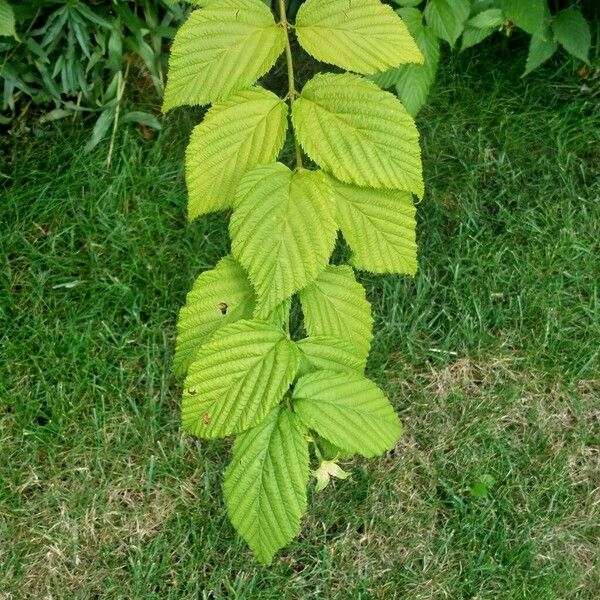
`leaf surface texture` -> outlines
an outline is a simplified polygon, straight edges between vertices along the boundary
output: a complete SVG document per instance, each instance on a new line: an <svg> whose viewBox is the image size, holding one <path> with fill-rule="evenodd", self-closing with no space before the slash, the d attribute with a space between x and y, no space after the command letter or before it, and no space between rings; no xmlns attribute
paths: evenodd
<svg viewBox="0 0 600 600"><path fill-rule="evenodd" d="M225 474L224 492L229 516L235 528L246 541L261 562L270 564L275 553L298 535L302 516L306 508L306 488L310 475L308 445L304 430L295 414L285 407L274 408L264 422L237 437L233 450L231 462Z"/></svg>
<svg viewBox="0 0 600 600"><path fill-rule="evenodd" d="M220 260L214 269L202 273L196 280L191 291L188 293L185 306L181 309L178 322L178 334L174 365L175 371L179 374L185 374L200 346L217 330L240 319L248 319L252 317L255 303L253 289L243 269L230 255Z"/></svg>
<svg viewBox="0 0 600 600"><path fill-rule="evenodd" d="M334 246L338 229L334 219L335 202L329 178L320 172L304 170L293 172L280 162L257 167L245 175L240 183L230 224L232 243L232 253L247 270L257 296L256 316L262 318L278 304L311 283L326 266Z"/></svg>
<svg viewBox="0 0 600 600"><path fill-rule="evenodd" d="M300 292L300 299L304 316L306 330L310 336L322 336L338 338L352 344L359 358L367 360L372 338L372 318L370 305L366 298L364 289L356 280L352 268L347 266L330 266L319 275L316 281Z"/></svg>
<svg viewBox="0 0 600 600"><path fill-rule="evenodd" d="M200 437L215 438L241 432L260 423L274 406L280 402L296 375L299 365L298 349L284 335L282 330L266 322L242 320L221 329L219 334L200 347L194 361L191 365L184 386L182 409L182 422L185 430Z"/></svg>
<svg viewBox="0 0 600 600"><path fill-rule="evenodd" d="M299 42L312 56L323 62L329 63L357 73L370 74L378 72L407 63L423 63L423 56L399 16L388 6L377 0L308 0L300 8L296 21L296 31Z"/></svg>
<svg viewBox="0 0 600 600"><path fill-rule="evenodd" d="M391 405L381 390L372 382L361 375L350 373L337 373L329 371L321 371L302 377L298 382L294 391L293 402L294 409L304 423L330 442L350 452L369 457L380 455L394 447L402 432L401 424Z"/></svg>
<svg viewBox="0 0 600 600"><path fill-rule="evenodd" d="M274 65L285 46L285 37L282 28L274 21L271 10L259 0L219 0L193 12L177 32L171 51L169 63L169 76L165 92L164 111L183 104L204 105L226 98L235 92L251 85Z"/></svg>
<svg viewBox="0 0 600 600"><path fill-rule="evenodd" d="M292 117L297 138L308 155L318 164L344 182L366 186L406 190L422 197L424 191L419 136L415 123L401 103L394 95L382 90L373 82L353 74L328 74L319 74L308 82L293 106Z"/></svg>
<svg viewBox="0 0 600 600"><path fill-rule="evenodd" d="M399 273L415 275L417 270L416 213L411 194L399 191L365 188L334 181L334 189L337 205L337 221L347 242L354 252L350 262L355 268L376 273Z"/></svg>
<svg viewBox="0 0 600 600"><path fill-rule="evenodd" d="M288 110L287 105L273 93L256 87L241 91L224 101L214 105L208 112L203 122L194 129L186 154L186 179L189 195L188 214L191 219L210 212L222 210L232 206L236 189L243 174L254 166L275 161L284 143L288 124L287 120Z"/></svg>
<svg viewBox="0 0 600 600"><path fill-rule="evenodd" d="M364 372L366 360L359 356L352 344L344 340L326 336L315 336L299 340L296 344L300 350L302 355L300 373L305 374L316 370L347 371Z"/></svg>

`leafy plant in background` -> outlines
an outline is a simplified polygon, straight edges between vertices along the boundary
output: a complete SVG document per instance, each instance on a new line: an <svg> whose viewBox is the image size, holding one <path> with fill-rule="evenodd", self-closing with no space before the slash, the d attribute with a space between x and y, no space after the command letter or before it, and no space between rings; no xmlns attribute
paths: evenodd
<svg viewBox="0 0 600 600"><path fill-rule="evenodd" d="M177 34L172 47L164 110L183 105L212 105L203 122L194 129L185 157L190 219L215 211L230 210L231 254L197 278L179 318L175 370L186 375L182 404L182 425L190 434L210 439L236 435L231 462L225 474L224 492L230 520L261 562L269 563L276 551L297 536L306 506L311 459L316 462L317 489L322 489L332 477L343 478L347 475L335 462L339 457L379 455L394 447L401 433L401 423L383 392L363 374L372 338L372 311L352 268L378 273L415 274L417 267L413 194L421 198L424 192L418 130L399 99L364 77L409 63L422 63L423 57L399 15L378 0L308 0L300 7L294 26L289 25L283 0L278 1L279 24L262 0L211 0L193 13ZM301 46L318 60L340 67L348 72L318 74L297 91L290 34L293 30ZM271 69L282 53L286 57L288 89L283 98L254 83ZM329 264L339 229L353 252L350 265ZM288 133L294 139L295 164L293 170L277 160ZM307 337L290 335L299 328L290 318L292 298L298 296Z"/></svg>
<svg viewBox="0 0 600 600"><path fill-rule="evenodd" d="M164 77L164 43L175 35L174 24L185 16L184 8L168 5L160 0L106 1L91 5L81 0L58 2L51 0L32 0L11 5L5 0L0 0L0 61L0 82L3 87L0 122L7 125L17 114L17 110L26 111L30 102L44 106L53 104L54 108L43 113L41 122L63 118L81 113L94 113L98 115L87 150L92 148L120 123L134 122L157 129L161 126L154 115L139 111L121 112L124 90L132 67L142 70L154 89L162 96ZM30 101L17 106L18 98L25 98Z"/></svg>
<svg viewBox="0 0 600 600"><path fill-rule="evenodd" d="M571 6L554 14L550 11L547 0L426 0L393 0L394 5L399 5L398 12L414 37L425 58L424 65L408 65L387 71L372 78L382 87L395 90L409 112L415 116L425 103L436 76L439 59L441 41L445 41L453 48L460 44L461 51L472 47L497 32L510 36L516 27L531 35L524 75L528 74L553 56L560 46L577 59L588 64L591 41L591 35L588 23L578 8Z"/></svg>

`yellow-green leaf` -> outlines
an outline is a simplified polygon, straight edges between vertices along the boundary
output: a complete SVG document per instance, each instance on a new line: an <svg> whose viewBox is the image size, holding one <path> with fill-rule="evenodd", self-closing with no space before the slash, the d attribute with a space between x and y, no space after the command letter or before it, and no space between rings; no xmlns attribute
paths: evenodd
<svg viewBox="0 0 600 600"><path fill-rule="evenodd" d="M312 336L299 340L296 344L301 352L301 359L300 374L306 374L315 370L349 371L364 372L366 360L360 356L352 344L346 340L325 336Z"/></svg>
<svg viewBox="0 0 600 600"><path fill-rule="evenodd" d="M349 342L354 348L358 357L366 361L368 355L372 338L372 318L370 305L366 298L364 289L356 280L352 269L347 266L337 266L329 265L313 283L300 292L300 297L306 330L310 336L320 336L333 337Z"/></svg>
<svg viewBox="0 0 600 600"><path fill-rule="evenodd" d="M380 455L394 447L402 433L402 426L391 405L383 393L374 383L357 373L338 373L331 371L319 371L300 378L296 385L293 396L293 408L305 425L330 442L352 453L357 453L367 457Z"/></svg>
<svg viewBox="0 0 600 600"><path fill-rule="evenodd" d="M294 413L284 407L276 407L263 423L237 437L234 447L231 462L225 474L224 490L228 513L233 525L262 563L270 564L275 553L298 535L302 516L306 509L306 489L310 474L308 446L305 430Z"/></svg>
<svg viewBox="0 0 600 600"><path fill-rule="evenodd" d="M281 27L275 23L272 12L259 0L220 0L193 12L177 33L171 50L168 79L163 107L165 111L184 104L203 105L225 98L237 91L251 85L274 65L285 46L285 36Z"/></svg>
<svg viewBox="0 0 600 600"><path fill-rule="evenodd" d="M174 361L174 369L179 374L185 374L200 347L215 331L240 319L248 319L252 317L255 303L253 289L243 269L230 255L220 261L214 269L202 273L197 279L187 297L185 306L181 309L178 322L178 331L176 351Z"/></svg>
<svg viewBox="0 0 600 600"><path fill-rule="evenodd" d="M319 60L362 74L370 74L408 63L423 63L423 56L401 19L390 6L383 4L378 0L307 0L300 8L296 21L296 31L300 44L313 56Z"/></svg>
<svg viewBox="0 0 600 600"><path fill-rule="evenodd" d="M382 90L373 82L353 74L329 74L317 75L307 83L298 99L294 103L292 114L296 135L307 154L318 164L335 175L341 181L372 187L406 190L422 198L424 189L418 131L413 120L396 96Z"/></svg>
<svg viewBox="0 0 600 600"><path fill-rule="evenodd" d="M426 102L437 73L440 50L440 41L431 28L423 23L422 13L417 8L407 7L398 11L423 54L426 62L422 65L405 65L374 76L372 79L380 86L386 88L395 88L399 98L409 113L414 117Z"/></svg>
<svg viewBox="0 0 600 600"><path fill-rule="evenodd" d="M257 167L247 173L240 183L230 224L233 254L246 269L257 296L256 317L263 318L277 305L313 281L326 266L335 243L337 230L334 218L335 204L329 178L321 172L303 170L293 173L281 162Z"/></svg>
<svg viewBox="0 0 600 600"><path fill-rule="evenodd" d="M184 386L182 406L182 422L185 430L200 437L215 438L241 432L260 423L274 406L280 402L296 375L299 365L298 351L293 343L286 338L282 330L266 322L242 320L221 329L218 334L200 347L190 367Z"/></svg>
<svg viewBox="0 0 600 600"><path fill-rule="evenodd" d="M186 178L189 195L188 213L190 220L210 212L226 209L232 206L236 189L243 174L254 166L275 161L285 141L288 111L286 103L271 92L258 87L241 91L226 100L216 104L209 110L203 122L194 129L186 154Z"/></svg>
<svg viewBox="0 0 600 600"><path fill-rule="evenodd" d="M402 191L386 190L360 187L339 182L334 180L334 189L337 205L337 220L343 235L353 251L353 255L350 262L355 268L376 273L400 273L414 275L417 270L417 256L415 208L410 194Z"/></svg>

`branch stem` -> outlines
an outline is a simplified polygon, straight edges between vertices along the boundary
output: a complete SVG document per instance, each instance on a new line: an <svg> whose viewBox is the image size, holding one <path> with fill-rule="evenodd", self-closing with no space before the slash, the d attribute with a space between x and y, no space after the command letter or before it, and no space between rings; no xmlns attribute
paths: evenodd
<svg viewBox="0 0 600 600"><path fill-rule="evenodd" d="M287 97L291 110L294 100L298 97L298 92L295 87L295 80L293 59L290 41L289 32L290 25L287 20L286 11L285 0L279 0L280 19L280 24L284 31L285 35L285 50L287 66L288 82L288 92ZM300 146L294 135L294 140L296 160L296 169L303 169L302 153Z"/></svg>

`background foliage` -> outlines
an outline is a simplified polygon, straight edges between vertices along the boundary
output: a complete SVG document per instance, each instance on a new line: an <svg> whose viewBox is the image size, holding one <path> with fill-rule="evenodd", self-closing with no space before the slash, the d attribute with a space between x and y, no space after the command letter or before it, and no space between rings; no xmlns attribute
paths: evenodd
<svg viewBox="0 0 600 600"><path fill-rule="evenodd" d="M484 41L476 52L455 53L442 62L429 104L420 114L428 194L418 210L422 226L420 272L415 281L362 279L375 306L377 338L368 371L390 394L409 431L397 451L367 470L360 459L344 467L353 477L317 498L306 531L272 570L260 570L226 521L219 473L225 466L225 442L206 447L181 434L178 413L180 389L171 373L177 311L198 270L212 268L225 250L225 219L215 216L187 227L182 159L188 131L199 116L175 115L165 119L166 132L154 142L128 127L117 136L112 174L105 173L103 147L83 158L78 152L90 135L69 120L44 123L0 138L0 438L0 590L9 598L71 597L218 598L347 598L350 589L360 598L410 597L416 600L470 597L492 600L573 598L595 600L600 592L598 561L598 348L600 344L598 289L599 156L598 79L593 69L583 78L573 72L570 62L555 58L521 80L526 50L518 34Z"/></svg>
<svg viewBox="0 0 600 600"><path fill-rule="evenodd" d="M162 94L166 61L166 46L189 9L185 1L163 0L30 0L0 0L0 124L6 124L29 108L30 102L43 108L37 114L47 121L79 113L94 113L98 123L89 147L95 145L110 129L123 94L124 79L135 75L135 84L130 90L135 108L124 121L131 120L157 128L160 124L150 113L139 111L140 96L147 87ZM377 81L386 87L395 88L413 114L423 105L436 74L441 41L463 51L490 36L513 37L517 32L530 38L527 54L521 59L527 74L561 49L581 62L587 62L590 48L590 32L581 11L593 22L598 16L598 5L593 1L515 0L387 0L399 10L428 60L425 67L412 66L393 71ZM293 18L303 0L288 0L289 12ZM187 0L189 4L202 5L205 0Z"/></svg>
<svg viewBox="0 0 600 600"><path fill-rule="evenodd" d="M598 419L600 322L598 276L600 204L598 79L582 80L567 67L557 71L551 62L523 80L512 46L487 40L476 53L453 54L443 61L429 105L420 113L427 194L420 206L420 270L415 279L362 276L374 308L376 339L367 372L387 391L407 430L396 452L367 464L361 458L341 465L352 476L311 499L313 510L303 525L305 532L270 570L260 568L227 521L220 474L227 464L228 441L203 444L181 433L179 410L181 388L171 372L177 313L199 270L210 270L226 251L226 218L217 214L187 225L183 156L188 133L200 116L181 111L166 117L163 131L153 142L129 126L117 136L112 172L106 173L103 146L84 157L78 152L89 133L69 120L47 123L18 138L0 136L0 589L10 600L53 598L244 599L394 599L479 598L483 600L597 600L600 588L597 547L600 506L597 501L600 432Z"/></svg>
<svg viewBox="0 0 600 600"><path fill-rule="evenodd" d="M160 123L153 114L135 109L120 115L127 78L135 75L134 98L144 94L144 89L151 88L159 95L163 93L166 61L165 43L173 37L177 26L187 11L178 5L159 0L131 0L86 2L82 0L29 0L13 4L15 23L11 36L0 37L0 83L3 87L0 117L0 123L7 124L19 114L28 110L30 103L41 106L41 122L63 118L79 113L94 113L96 119L92 136L87 145L88 151L98 143L118 120L122 123L132 121L157 129Z"/></svg>
<svg viewBox="0 0 600 600"><path fill-rule="evenodd" d="M426 59L424 66L406 66L378 75L374 78L382 87L394 89L411 114L416 114L425 103L436 76L440 55L440 47L443 42L462 51L475 46L494 34L510 38L516 32L529 38L523 76L527 75L551 58L560 47L578 61L589 65L589 56L591 45L591 33L589 25L582 13L578 2L559 3L543 0L392 0L393 4L401 6L398 10L418 44Z"/></svg>

